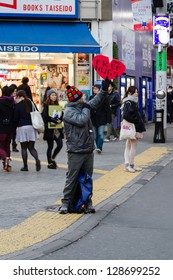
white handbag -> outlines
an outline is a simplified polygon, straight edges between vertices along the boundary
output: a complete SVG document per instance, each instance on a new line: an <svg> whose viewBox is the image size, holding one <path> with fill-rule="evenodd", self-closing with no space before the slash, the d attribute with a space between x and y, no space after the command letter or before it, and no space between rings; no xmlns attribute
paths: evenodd
<svg viewBox="0 0 173 280"><path fill-rule="evenodd" d="M31 117L32 125L39 133L43 133L45 128L43 119L39 111L37 111L34 104L33 103L32 101L32 112L30 112Z"/></svg>
<svg viewBox="0 0 173 280"><path fill-rule="evenodd" d="M120 140L132 139L136 139L136 131L135 126L134 124L129 122L124 119L123 120L121 123L120 136Z"/></svg>

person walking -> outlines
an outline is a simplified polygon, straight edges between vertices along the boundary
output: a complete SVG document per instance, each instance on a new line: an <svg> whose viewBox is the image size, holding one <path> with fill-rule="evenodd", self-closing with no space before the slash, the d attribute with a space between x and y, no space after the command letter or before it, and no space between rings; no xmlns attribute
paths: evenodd
<svg viewBox="0 0 173 280"><path fill-rule="evenodd" d="M44 107L42 112L42 116L45 124L45 129L44 133L43 138L47 143L48 148L47 149L47 156L48 166L46 166L50 169L56 169L57 165L55 159L58 154L62 148L63 146L63 139L62 122L63 116L62 107L59 105L58 98L56 91L53 89L51 89L47 91L47 98L44 103ZM50 116L50 114L49 110L50 106L53 106L54 110L56 109L56 111L61 110L59 111L61 115L62 116L56 116L54 117ZM58 124L62 124L60 128L56 128L57 123ZM53 152L54 145L54 141L56 143L56 147ZM49 125L50 123L54 124L50 129Z"/></svg>
<svg viewBox="0 0 173 280"><path fill-rule="evenodd" d="M167 91L167 122L169 122L171 124L173 120L173 87L169 85Z"/></svg>
<svg viewBox="0 0 173 280"><path fill-rule="evenodd" d="M18 148L17 150L16 135L16 131L14 128L13 132L12 141L12 151L15 152L19 152ZM9 87L9 94L13 96L14 97L14 101L15 101L17 90L17 88L16 84L11 84Z"/></svg>
<svg viewBox="0 0 173 280"><path fill-rule="evenodd" d="M143 138L143 132L146 131L145 126L140 113L138 106L138 91L137 87L133 86L130 86L125 94L124 99L123 97L122 112L122 118L131 123L134 123L136 131L136 139L127 139L126 141L124 155L125 167L125 171L127 171L133 173L136 171L141 171L142 169L141 167L137 167L135 164L135 157L137 146L138 140Z"/></svg>
<svg viewBox="0 0 173 280"><path fill-rule="evenodd" d="M93 152L95 148L94 141L94 136L92 124L90 116L90 109L96 109L99 105L104 99L107 93L109 82L108 78L103 82L101 91L96 95L93 99L86 103L83 100L83 94L74 86L67 86L67 96L69 101L65 107L63 120L64 124L66 138L68 161L68 171L66 175L66 179L65 186L63 192L62 204L59 211L60 214L68 214L70 207L70 203L72 199L75 192L77 179L80 171L82 170L90 176L92 177L94 157ZM95 211L92 205L91 197L86 208L88 213L94 213Z"/></svg>
<svg viewBox="0 0 173 280"><path fill-rule="evenodd" d="M24 90L26 94L26 95L29 99L33 101L32 94L30 87L28 84L29 82L29 78L27 77L23 77L22 80L22 84L18 86L18 90L17 88L18 92L20 90Z"/></svg>
<svg viewBox="0 0 173 280"><path fill-rule="evenodd" d="M9 163L11 159L10 158L11 151L10 150L10 145L13 133L13 124L14 104L14 99L12 95L10 94L8 86L6 86L2 88L2 95L0 98L0 158L3 162L3 170L8 172L11 171L11 167Z"/></svg>
<svg viewBox="0 0 173 280"><path fill-rule="evenodd" d="M95 141L96 145L96 152L99 154L101 154L103 149L104 137L104 133L105 127L106 125L111 123L111 111L108 100L108 97L106 97L96 110L91 110L91 118L94 130ZM95 84L93 88L93 95L91 99L95 97L100 91L101 85Z"/></svg>
<svg viewBox="0 0 173 280"><path fill-rule="evenodd" d="M36 171L40 171L41 167L41 165L40 160L39 160L37 151L35 148L35 142L38 138L38 132L34 129L32 125L30 112L34 111L33 110L33 104L29 98L27 96L24 90L18 90L16 94L16 104L14 110L14 119L15 127L17 127L16 136L16 141L20 142L21 148L21 152L23 163L23 167L19 170L24 171L28 171L28 154L27 149L34 158L36 162Z"/></svg>
<svg viewBox="0 0 173 280"><path fill-rule="evenodd" d="M110 106L111 112L111 122L108 124L107 129L107 134L105 138L104 142L110 142L111 140L111 135L113 135L113 137L112 141L116 141L119 137L119 132L114 127L115 116L116 117L117 117L117 113L118 109L121 105L120 95L118 93L114 88L114 85L112 81L111 81L108 88L108 101Z"/></svg>

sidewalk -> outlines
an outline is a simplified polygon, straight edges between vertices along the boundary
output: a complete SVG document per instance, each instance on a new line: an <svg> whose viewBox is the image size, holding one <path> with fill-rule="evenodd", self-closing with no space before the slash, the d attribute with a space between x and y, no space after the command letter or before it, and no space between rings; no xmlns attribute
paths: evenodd
<svg viewBox="0 0 173 280"><path fill-rule="evenodd" d="M57 161L59 168L56 170L47 170L46 155L45 156L46 143L41 140L37 142L37 147L42 163L42 170L38 174L35 170L35 165L31 158L31 162L29 166L29 172L20 172L21 163L20 154L14 153L12 155L13 159L12 164L14 170L10 173L6 173L0 172L1 182L1 196L0 211L1 215L0 224L0 259L32 259L42 255L44 250L51 250L55 245L60 248L76 240L86 233L97 224L106 215L116 206L113 200L110 207L107 202L113 196L117 197L119 201L124 200L123 195L130 196L140 187L134 186L135 182L141 178L149 181L158 172L152 173L149 169L162 157L162 166L166 165L171 161L172 157L171 149L173 140L173 125L168 125L167 134L167 142L164 144L153 144L154 126L148 124L144 139L139 143L137 152L139 164L144 167L144 171L139 173L130 174L123 172L123 161L124 141L113 142L104 144L104 150L101 155L95 154L94 187L94 192L93 201L96 207L97 212L93 215L60 215L55 212L50 212L46 211L46 207L53 205L58 204L60 200L65 180L66 166L67 159L65 149L65 143ZM73 231L78 225L82 229L78 231ZM65 237L70 230L71 239Z"/></svg>

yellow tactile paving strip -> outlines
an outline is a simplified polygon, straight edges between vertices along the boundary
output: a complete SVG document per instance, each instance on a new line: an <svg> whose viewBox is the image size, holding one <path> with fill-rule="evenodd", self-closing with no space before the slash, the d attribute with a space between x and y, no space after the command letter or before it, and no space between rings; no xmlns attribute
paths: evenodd
<svg viewBox="0 0 173 280"><path fill-rule="evenodd" d="M0 255L4 255L16 252L17 251L26 248L44 240L60 232L71 225L78 219L83 215L73 214L61 215L55 212L40 211L32 216L21 223L8 229L0 230ZM136 177L140 173L128 173L123 170L123 165L120 165L108 172L105 171L106 174L102 176L98 179L94 181L94 187L93 204L96 205L109 197L120 189L125 185ZM136 164L143 166L148 166L152 164L163 156L170 151L165 147L153 147L140 154L136 158Z"/></svg>

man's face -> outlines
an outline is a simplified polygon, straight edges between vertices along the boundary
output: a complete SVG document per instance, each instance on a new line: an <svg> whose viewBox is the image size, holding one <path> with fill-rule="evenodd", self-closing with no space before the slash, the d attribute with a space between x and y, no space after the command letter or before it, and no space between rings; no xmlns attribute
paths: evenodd
<svg viewBox="0 0 173 280"><path fill-rule="evenodd" d="M93 93L95 94L99 93L99 88L94 86L93 89Z"/></svg>

